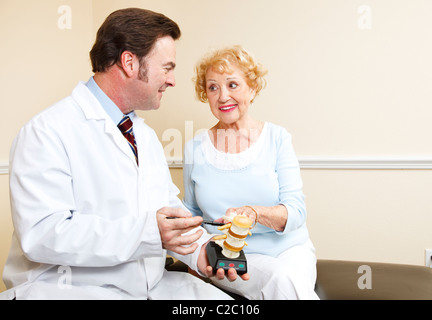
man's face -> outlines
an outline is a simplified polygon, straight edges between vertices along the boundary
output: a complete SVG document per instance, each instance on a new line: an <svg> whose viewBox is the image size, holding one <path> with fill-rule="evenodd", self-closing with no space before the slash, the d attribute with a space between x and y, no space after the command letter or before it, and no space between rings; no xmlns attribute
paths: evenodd
<svg viewBox="0 0 432 320"><path fill-rule="evenodd" d="M174 71L176 64L176 51L175 42L169 35L158 39L153 48L146 57L139 73L134 80L130 91L131 97L129 97L134 106L133 110L155 110L159 108L161 99L164 91L169 87L175 87L175 80Z"/></svg>

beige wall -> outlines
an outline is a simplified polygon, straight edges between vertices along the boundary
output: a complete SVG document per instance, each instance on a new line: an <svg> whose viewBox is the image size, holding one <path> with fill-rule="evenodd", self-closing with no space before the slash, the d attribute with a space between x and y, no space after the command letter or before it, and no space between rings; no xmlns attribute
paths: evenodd
<svg viewBox="0 0 432 320"><path fill-rule="evenodd" d="M162 110L144 115L154 125L160 136L168 129L175 128L183 132L187 120L193 121L194 130L211 126L215 122L206 105L195 100L191 80L196 61L208 48L240 43L252 51L269 70L268 85L251 109L252 114L261 119L271 121L284 126L293 134L295 146L299 157L431 156L429 136L432 136L430 98L432 84L432 18L432 2L427 0L388 0L376 1L354 0L245 0L212 2L191 0L179 1L147 1L144 6L164 12L180 23L184 34L178 45L177 87L167 91ZM143 5L142 1L109 1L99 1L105 10L95 8L96 26L106 13L120 6ZM369 6L371 15L371 29L363 29L365 13L360 10L364 4ZM173 117L180 109L182 117Z"/></svg>
<svg viewBox="0 0 432 320"><path fill-rule="evenodd" d="M62 29L58 28L58 21L62 22L62 14L57 11L66 1L54 0L35 1L27 0L2 1L0 5L0 39L2 46L0 53L1 68L0 79L1 112L0 123L0 162L8 162L10 144L20 127L38 112L70 93L79 80L84 80L90 76L88 52L93 39L92 28L92 11L91 2L86 0L78 0L70 1L70 7L72 11L72 29Z"/></svg>
<svg viewBox="0 0 432 320"><path fill-rule="evenodd" d="M179 157L184 143L176 144L169 139L177 133L187 140L196 130L212 126L214 121L207 106L195 100L191 81L195 61L210 48L232 44L242 44L256 55L269 70L268 86L250 109L255 117L282 125L293 135L295 149L299 158L325 159L330 158L431 158L432 114L430 91L432 80L432 2L428 0L271 0L206 1L198 0L73 0L47 0L43 1L20 0L0 3L0 41L2 45L0 83L1 110L0 125L0 169L7 167L10 145L19 128L35 114L69 93L79 80L87 80L91 73L88 56L97 28L111 11L128 6L143 7L164 13L178 22L183 32L177 51L176 87L167 90L160 110L141 114L157 132L167 150L175 149L168 156ZM432 170L344 170L302 169L308 212L308 227L320 258L380 261L424 265L424 249L432 247L429 228L432 222ZM3 173L0 178L0 273L6 258L12 232L8 196L8 175ZM71 10L71 29L66 28L65 12L58 9L67 4ZM174 181L182 189L182 169L171 169Z"/></svg>
<svg viewBox="0 0 432 320"><path fill-rule="evenodd" d="M425 265L424 248L431 248L432 242L432 236L429 230L432 223L432 202L431 198L432 182L432 171L412 170L335 170L302 170L302 174L308 209L308 224L311 236L320 258L356 260Z"/></svg>

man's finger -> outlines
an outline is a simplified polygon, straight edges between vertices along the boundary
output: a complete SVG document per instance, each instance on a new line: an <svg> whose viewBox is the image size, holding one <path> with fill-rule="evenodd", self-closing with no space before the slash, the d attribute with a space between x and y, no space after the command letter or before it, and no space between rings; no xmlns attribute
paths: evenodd
<svg viewBox="0 0 432 320"><path fill-rule="evenodd" d="M174 240L172 244L176 246L182 246L189 245L193 243L199 239L202 235L203 234L203 230L202 229L198 229L195 233L184 235L180 235Z"/></svg>
<svg viewBox="0 0 432 320"><path fill-rule="evenodd" d="M177 246L175 247L169 248L170 251L183 255L185 255L193 253L198 248L198 244L195 243L190 246L186 247L181 246Z"/></svg>
<svg viewBox="0 0 432 320"><path fill-rule="evenodd" d="M181 233L185 233L201 225L203 220L202 221L202 217L198 216L194 216L196 217L181 218L167 217L167 220L169 220L171 230L180 230L184 231Z"/></svg>
<svg viewBox="0 0 432 320"><path fill-rule="evenodd" d="M177 218L187 218L192 217L192 214L190 212L186 211L181 208L177 208L165 207L158 210L158 213L165 215L166 217Z"/></svg>

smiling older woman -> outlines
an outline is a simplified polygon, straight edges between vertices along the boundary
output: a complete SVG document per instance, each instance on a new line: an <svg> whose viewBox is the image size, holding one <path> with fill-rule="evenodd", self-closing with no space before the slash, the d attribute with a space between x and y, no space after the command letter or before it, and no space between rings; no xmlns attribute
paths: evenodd
<svg viewBox="0 0 432 320"><path fill-rule="evenodd" d="M299 166L291 141L291 135L283 128L274 124L254 119L249 115L249 107L266 83L264 79L266 71L242 46L233 46L220 50L212 51L199 62L196 68L195 88L198 99L205 103L209 103L211 112L218 121L215 126L188 142L185 149L184 184L185 192L184 203L193 214L202 216L206 219L217 220L223 216L246 215L253 219L257 224L244 250L248 263L249 282L238 279L233 282L213 279L214 284L250 299L317 299L314 289L316 277L316 261L315 250L310 240L306 224L306 211ZM209 233L218 233L214 226L206 226Z"/></svg>

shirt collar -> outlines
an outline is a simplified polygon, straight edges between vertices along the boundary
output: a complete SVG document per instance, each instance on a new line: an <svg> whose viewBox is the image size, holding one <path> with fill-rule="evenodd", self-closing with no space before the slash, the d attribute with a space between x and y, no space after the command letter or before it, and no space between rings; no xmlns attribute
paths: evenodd
<svg viewBox="0 0 432 320"><path fill-rule="evenodd" d="M113 121L116 125L123 119L124 115L114 102L109 98L95 82L93 76L92 76L86 84L88 88L100 103L105 111ZM128 114L132 121L135 115L134 111Z"/></svg>

